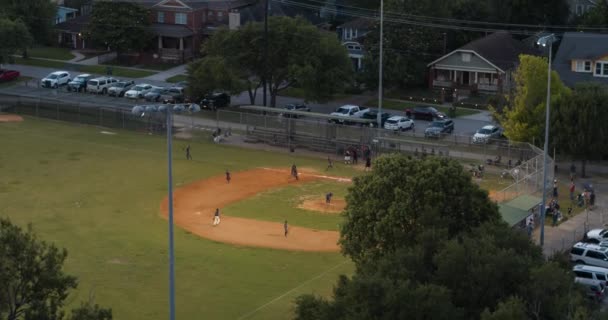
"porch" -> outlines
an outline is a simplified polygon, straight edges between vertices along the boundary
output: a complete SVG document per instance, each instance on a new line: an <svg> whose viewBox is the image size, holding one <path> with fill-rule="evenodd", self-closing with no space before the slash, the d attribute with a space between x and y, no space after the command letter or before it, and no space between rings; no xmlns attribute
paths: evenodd
<svg viewBox="0 0 608 320"><path fill-rule="evenodd" d="M168 25L156 24L152 26L156 35L157 53L155 57L163 62L172 63L184 63L193 57L195 48L194 37L193 31L182 25Z"/></svg>
<svg viewBox="0 0 608 320"><path fill-rule="evenodd" d="M495 72L466 71L460 70L430 69L429 84L431 88L446 88L494 93L502 91L502 74Z"/></svg>

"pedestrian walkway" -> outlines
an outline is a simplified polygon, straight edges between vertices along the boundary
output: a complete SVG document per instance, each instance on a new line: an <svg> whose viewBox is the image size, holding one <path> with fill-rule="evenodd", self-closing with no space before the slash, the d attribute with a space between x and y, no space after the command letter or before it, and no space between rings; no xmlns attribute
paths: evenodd
<svg viewBox="0 0 608 320"><path fill-rule="evenodd" d="M86 58L85 56L78 51L74 50L70 51L70 53L75 57L70 60L67 62L74 63L75 63L82 60Z"/></svg>
<svg viewBox="0 0 608 320"><path fill-rule="evenodd" d="M183 64L173 68L163 71L157 73L153 75L143 78L141 79L145 80L164 81L169 78L178 75L185 75L186 73L187 64Z"/></svg>

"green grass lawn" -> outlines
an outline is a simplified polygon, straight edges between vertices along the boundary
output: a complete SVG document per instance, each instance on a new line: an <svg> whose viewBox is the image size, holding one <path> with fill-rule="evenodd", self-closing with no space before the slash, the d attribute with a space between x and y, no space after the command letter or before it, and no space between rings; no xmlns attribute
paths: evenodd
<svg viewBox="0 0 608 320"><path fill-rule="evenodd" d="M296 98L305 99L305 96L304 89L295 87L290 87L280 91L278 94L279 96L283 96ZM332 96L330 100L340 100L345 98L349 96L348 94L342 93L337 93Z"/></svg>
<svg viewBox="0 0 608 320"><path fill-rule="evenodd" d="M170 77L166 79L165 80L165 81L171 83L175 83L188 80L187 79L187 75L178 75Z"/></svg>
<svg viewBox="0 0 608 320"><path fill-rule="evenodd" d="M112 307L115 319L165 319L167 314L167 222L159 216L160 202L166 194L166 155L164 138L96 127L50 121L27 117L23 123L5 123L0 125L0 135L3 141L0 163L2 174L0 181L0 215L22 226L32 223L40 239L51 242L70 251L65 270L79 278L79 288L68 297L68 307L76 306L93 294L100 305ZM176 281L177 317L185 319L237 319L250 313L249 319L287 319L292 315L294 298L301 293L330 294L338 274L352 274L352 265L340 253L306 253L234 246L202 239L176 227ZM261 166L288 167L291 163L323 170L326 164L324 159L296 158L290 154L279 154L204 143L175 141L174 183L181 184L220 174L228 167L234 171ZM186 143L190 143L195 161L184 161L181 149ZM355 172L345 167L338 167L335 173L343 175ZM325 187L310 185L310 192L324 191ZM272 200L274 196L272 192L260 198ZM289 194L292 190L278 190L278 194ZM115 132L115 135L101 134L102 130ZM291 209L284 203L284 210Z"/></svg>
<svg viewBox="0 0 608 320"><path fill-rule="evenodd" d="M326 230L339 230L339 226L344 219L338 214L332 213L322 213L296 208L304 199L309 197L324 200L324 195L328 192L332 192L336 199L345 197L347 189L351 184L323 181L315 182L271 190L246 200L225 207L223 211L225 215L239 216L254 219L278 222L288 220L290 224L305 227Z"/></svg>
<svg viewBox="0 0 608 320"><path fill-rule="evenodd" d="M81 65L54 61L35 59L31 59L15 58L15 63L17 64L58 69L67 69L67 71L86 73L91 73L105 75L107 66L103 65ZM118 67L113 67L113 76L118 77L139 78L149 76L154 74L157 72L150 71L136 70Z"/></svg>
<svg viewBox="0 0 608 320"><path fill-rule="evenodd" d="M415 102L403 101L388 99L383 99L382 104L384 108L392 110L405 111L405 109L410 108L417 106L426 105L434 107L439 111L449 115L449 111L450 107L448 106L434 104L421 102ZM457 108L455 117L460 117L480 113L477 110L461 108ZM366 102L365 106L377 108L378 104L378 99L373 99Z"/></svg>
<svg viewBox="0 0 608 320"><path fill-rule="evenodd" d="M57 47L51 47L43 46L41 47L35 47L27 50L28 55L33 58L42 58L60 60L70 60L75 57L70 51L70 49Z"/></svg>

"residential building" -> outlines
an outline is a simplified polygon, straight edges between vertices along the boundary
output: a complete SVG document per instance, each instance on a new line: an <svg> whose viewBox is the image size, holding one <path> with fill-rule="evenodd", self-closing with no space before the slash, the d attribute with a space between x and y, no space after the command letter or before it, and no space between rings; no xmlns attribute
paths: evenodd
<svg viewBox="0 0 608 320"><path fill-rule="evenodd" d="M57 6L56 18L55 19L55 24L61 23L67 21L67 20L75 18L78 11L77 9L61 6Z"/></svg>
<svg viewBox="0 0 608 320"><path fill-rule="evenodd" d="M77 17L57 24L56 28L58 36L58 44L65 47L78 50L87 49L90 47L90 43L83 38L82 32L88 24L90 20L90 15L82 15Z"/></svg>
<svg viewBox="0 0 608 320"><path fill-rule="evenodd" d="M373 20L362 18L358 18L338 26L336 30L338 37L347 50L355 70L361 70L362 66L362 62L365 55L365 51L362 43L362 39L370 30L373 24Z"/></svg>
<svg viewBox="0 0 608 320"><path fill-rule="evenodd" d="M569 5L571 14L573 16L580 16L591 10L597 5L598 1L603 1L601 0L568 0Z"/></svg>
<svg viewBox="0 0 608 320"><path fill-rule="evenodd" d="M428 64L429 72L429 88L440 88L452 90L457 89L460 96L470 92L497 93L510 90L513 84L512 75L519 63L519 54L537 54L536 50L513 38L506 32L497 32L473 41L447 54Z"/></svg>
<svg viewBox="0 0 608 320"><path fill-rule="evenodd" d="M566 32L563 36L552 66L554 70L558 73L562 81L569 87L574 87L577 83L586 82L596 82L608 84L608 34L581 33L579 32Z"/></svg>

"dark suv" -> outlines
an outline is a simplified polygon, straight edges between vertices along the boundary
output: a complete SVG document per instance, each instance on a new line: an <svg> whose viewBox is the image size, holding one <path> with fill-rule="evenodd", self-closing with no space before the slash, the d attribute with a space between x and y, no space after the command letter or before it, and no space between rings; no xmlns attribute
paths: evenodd
<svg viewBox="0 0 608 320"><path fill-rule="evenodd" d="M423 120L432 121L436 119L443 119L447 117L442 113L433 107L427 106L417 106L412 109L406 109L406 116L410 118L416 120Z"/></svg>
<svg viewBox="0 0 608 320"><path fill-rule="evenodd" d="M173 87L168 89L160 96L160 100L166 103L180 103L184 101L184 89L180 87Z"/></svg>
<svg viewBox="0 0 608 320"><path fill-rule="evenodd" d="M377 120L378 111L374 110L370 110L370 111L364 113L362 117L363 119L374 120L374 121L369 123L370 126L375 128L378 127ZM383 112L381 116L381 127L384 128L384 125L387 120L392 116L388 113Z"/></svg>
<svg viewBox="0 0 608 320"><path fill-rule="evenodd" d="M454 129L454 124L452 120L448 119L433 121L430 126L426 128L425 133L425 138L438 138L446 134L452 133Z"/></svg>
<svg viewBox="0 0 608 320"><path fill-rule="evenodd" d="M230 95L223 93L215 93L209 94L202 99L200 103L200 107L204 109L217 110L215 109L226 107L230 105Z"/></svg>

